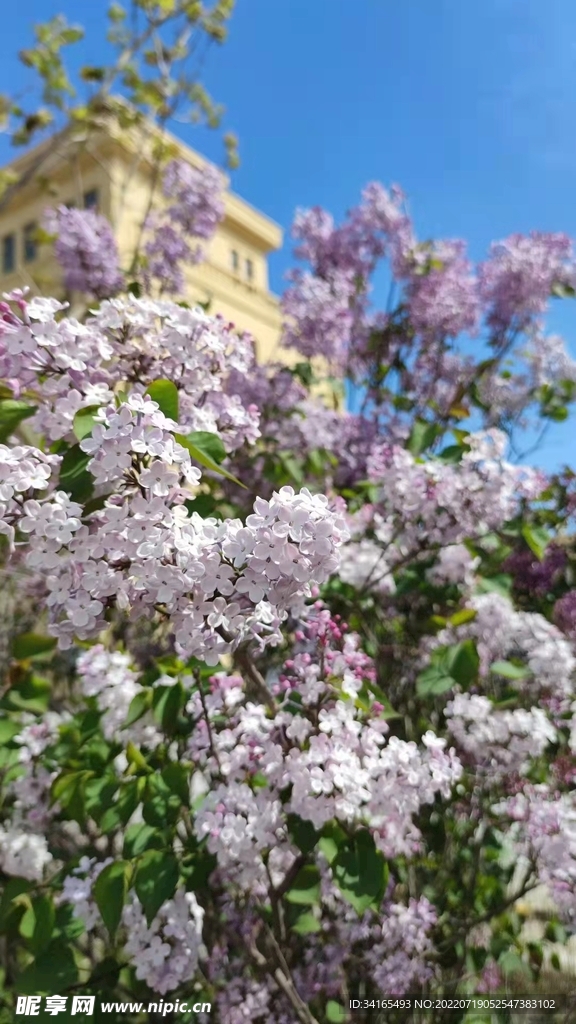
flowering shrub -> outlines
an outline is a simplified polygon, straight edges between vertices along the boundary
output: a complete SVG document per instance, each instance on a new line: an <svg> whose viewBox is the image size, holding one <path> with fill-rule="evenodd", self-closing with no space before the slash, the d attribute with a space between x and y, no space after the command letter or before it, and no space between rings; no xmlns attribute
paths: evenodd
<svg viewBox="0 0 576 1024"><path fill-rule="evenodd" d="M153 213L141 268L142 289L124 290L110 230L94 213L60 210L52 218L66 286L87 295L87 313L77 320L63 301L13 292L0 304L0 533L3 573L10 581L1 696L0 926L7 1014L17 994L82 992L143 1001L200 992L215 1021L284 1024L346 1020L348 999L371 1001L421 992L449 996L536 983L556 966L550 940L563 941L576 927L576 765L574 484L570 470L554 478L510 460L510 445L524 421L566 418L576 379L575 365L559 340L545 338L543 320L549 296L573 293L574 263L568 238L543 234L511 237L474 269L460 240L419 243L398 191L371 185L340 227L320 208L296 215L297 257L309 265L290 274L283 341L303 358L293 366L256 367L252 340L224 320L161 297L182 290L184 265L201 257L189 239L210 239L223 213L220 175L172 162L165 171L163 207ZM317 399L318 374L327 368L363 388L364 409L354 416ZM542 884L558 907L541 941L526 938L517 900ZM371 307L371 276L386 257L393 286L386 314ZM476 333L476 356L463 354L460 337ZM400 1006L389 1011L391 1022L411 1019Z"/></svg>

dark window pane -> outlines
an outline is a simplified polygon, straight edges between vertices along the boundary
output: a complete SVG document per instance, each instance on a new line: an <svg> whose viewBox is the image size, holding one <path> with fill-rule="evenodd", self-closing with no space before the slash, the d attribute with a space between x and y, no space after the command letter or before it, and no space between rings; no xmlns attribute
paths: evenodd
<svg viewBox="0 0 576 1024"><path fill-rule="evenodd" d="M32 262L36 259L37 253L37 244L35 235L37 228L36 224L33 223L26 226L24 230L24 261L27 263Z"/></svg>
<svg viewBox="0 0 576 1024"><path fill-rule="evenodd" d="M246 276L248 280L252 280L254 275L254 268L252 259L246 259Z"/></svg>
<svg viewBox="0 0 576 1024"><path fill-rule="evenodd" d="M99 200L98 189L94 189L89 191L84 194L84 207L87 209L94 209L98 207Z"/></svg>
<svg viewBox="0 0 576 1024"><path fill-rule="evenodd" d="M239 267L239 259L238 252L232 249L231 254L231 263L233 271L238 271Z"/></svg>
<svg viewBox="0 0 576 1024"><path fill-rule="evenodd" d="M11 234L4 237L2 245L2 267L4 273L11 273L15 268L15 258L16 254L15 247L15 234Z"/></svg>

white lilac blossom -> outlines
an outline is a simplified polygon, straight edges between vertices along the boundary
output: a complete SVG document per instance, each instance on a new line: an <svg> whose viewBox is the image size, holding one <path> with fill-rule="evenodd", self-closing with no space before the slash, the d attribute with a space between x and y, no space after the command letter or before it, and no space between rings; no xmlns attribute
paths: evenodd
<svg viewBox="0 0 576 1024"><path fill-rule="evenodd" d="M107 651L102 644L96 644L80 655L76 665L81 691L87 697L94 697L102 716L101 724L104 735L108 740L114 741L122 738L122 730L125 724L131 702L143 689L131 667L131 658L119 651ZM162 741L162 737L149 712L130 727L129 739L140 747L153 749Z"/></svg>
<svg viewBox="0 0 576 1024"><path fill-rule="evenodd" d="M207 778L214 772L214 784L197 815L195 825L199 840L206 837L209 849L216 854L220 869L249 890L265 879L263 854L275 847L289 859L294 856L283 830L283 813L292 813L320 828L333 818L351 826L367 825L386 858L411 853L418 847L419 833L412 820L421 805L433 801L436 793L446 794L461 775L461 764L443 740L428 732L421 748L393 737L387 739L388 725L378 714L363 715L354 703L364 678L374 678L374 666L358 647L358 638L346 632L319 607L305 624L300 637L313 647L316 658L305 650L287 662L277 684L287 701L297 693L303 713L294 715L280 706L273 719L267 717L264 707L241 701L235 681L215 675L212 692L206 698L210 732L199 696L194 696L187 709L196 722L189 751ZM251 789L251 781L256 774L266 780L266 788ZM283 809L280 795L290 786L290 799ZM215 784L223 774L227 784Z"/></svg>
<svg viewBox="0 0 576 1024"><path fill-rule="evenodd" d="M28 832L45 834L49 825L59 810L59 805L50 799L51 786L59 771L49 750L57 742L61 726L69 720L70 716L68 712L61 713L49 711L38 718L25 711L21 717L22 728L12 739L18 750L19 769L17 776L8 784L8 791L14 799L14 820Z"/></svg>
<svg viewBox="0 0 576 1024"><path fill-rule="evenodd" d="M402 533L385 556L393 567L394 551L417 551L436 545L447 546L461 544L464 539L478 537L500 526L512 517L522 498L535 498L544 489L545 479L539 471L507 463L504 458L506 436L500 431L492 430L471 435L467 439L469 448L456 466L436 459L418 460L408 451L398 446L380 445L374 447L368 466L369 477L379 488L377 507L383 517L402 519Z"/></svg>
<svg viewBox="0 0 576 1024"><path fill-rule="evenodd" d="M450 627L439 632L434 639L433 647L445 645L468 638L475 640L479 656L481 676L487 676L493 663L510 659L519 659L526 669L526 676L516 680L511 680L511 685L523 692L549 693L564 699L574 692L576 665L576 659L572 646L559 629L540 614L515 610L509 599L498 593L475 595L468 600L468 607L476 614L472 620L457 627Z"/></svg>
<svg viewBox="0 0 576 1024"><path fill-rule="evenodd" d="M475 571L482 560L478 557L473 557L464 544L452 544L440 550L434 565L427 573L428 580L436 584L453 584L468 588L472 587L475 577Z"/></svg>
<svg viewBox="0 0 576 1024"><path fill-rule="evenodd" d="M202 936L204 912L193 893L177 889L173 897L162 904L152 921L148 924L138 899L132 891L122 911L122 926L125 932L124 950L130 963L134 965L137 977L145 982L152 991L165 994L192 980L197 969L199 957L203 955ZM76 917L80 918L89 934L102 925L102 919L92 892L99 874L113 861L110 857L98 862L95 858L83 857L76 868L64 879L60 902L70 904Z"/></svg>
<svg viewBox="0 0 576 1024"><path fill-rule="evenodd" d="M274 617L298 606L313 584L323 583L338 566L338 548L348 535L342 516L331 509L326 497L284 487L268 501L257 499L247 521L203 519L196 513L189 514L183 503L201 480L200 470L192 465L189 450L174 439L174 424L148 396L133 391L120 404L101 409L90 436L79 445L90 457L88 468L97 484L115 487L117 494L105 501L104 508L82 519L82 507L59 490L40 501L30 497L22 503L9 496L3 507L3 531L13 538L15 526L33 540L27 558L28 568L45 571L52 631L63 648L69 647L74 636L84 639L96 636L103 626L106 608L116 601L119 607L148 618L158 606L172 619L177 648L188 655L202 655L211 665L246 636L273 634ZM32 449L7 449L4 458L8 466L6 494L14 494L14 488L46 487L47 469L60 461L51 456L45 469Z"/></svg>
<svg viewBox="0 0 576 1024"><path fill-rule="evenodd" d="M110 404L119 378L132 383L134 392L142 391L156 379L170 378L179 390L179 431L184 434L199 430L218 433L227 451L233 451L246 441L252 442L259 436L257 408L252 404L243 405L236 394L225 389L228 373L245 373L253 362L254 343L249 336L235 334L232 325L217 317L209 317L201 309L188 309L168 301L139 300L131 296L106 301L82 323L71 317L55 318L67 307L55 300L15 298L21 315L17 316L6 303L9 312L0 321L0 374L24 387L33 386L40 392L36 415L31 419L32 427L46 436L51 443L62 439L74 444L73 420L79 409Z"/></svg>
<svg viewBox="0 0 576 1024"><path fill-rule="evenodd" d="M52 860L52 855L48 849L48 843L44 836L12 828L6 829L0 825L0 868L5 874L37 882L42 880L45 869Z"/></svg>
<svg viewBox="0 0 576 1024"><path fill-rule="evenodd" d="M339 574L341 579L359 590L368 589L384 594L393 594L395 590L395 584L386 561L383 547L369 538L363 538L358 541L351 541L343 547Z"/></svg>
<svg viewBox="0 0 576 1024"><path fill-rule="evenodd" d="M135 968L137 977L145 982L152 991L165 994L190 981L195 975L199 959L203 952L202 935L204 912L198 903L193 892L188 892L178 889L172 899L164 902L149 926L139 902L134 896L124 908L122 919L128 935L124 949Z"/></svg>
<svg viewBox="0 0 576 1024"><path fill-rule="evenodd" d="M502 710L495 708L486 695L463 693L455 696L453 700L448 702L444 710L450 732L459 750L469 757L475 766L488 772L488 778L498 783L501 771L524 773L531 762L541 756L547 746L557 741L557 732L543 708L537 707Z"/></svg>
<svg viewBox="0 0 576 1024"><path fill-rule="evenodd" d="M572 925L576 919L576 804L573 793L557 794L545 784L537 785L527 785L523 791L511 797L496 808L497 813L506 814L515 824L513 834L515 846L518 853L535 860L540 881L547 886L557 904L561 916Z"/></svg>

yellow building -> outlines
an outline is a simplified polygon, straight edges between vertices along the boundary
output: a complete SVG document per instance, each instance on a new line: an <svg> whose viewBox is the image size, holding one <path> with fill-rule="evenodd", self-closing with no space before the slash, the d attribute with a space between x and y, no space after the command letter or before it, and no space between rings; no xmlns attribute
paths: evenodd
<svg viewBox="0 0 576 1024"><path fill-rule="evenodd" d="M171 155L188 160L193 166L202 166L204 159L169 133L148 124L121 130L116 121L103 118L97 128L88 132L70 128L33 148L3 169L13 171L18 180L6 191L0 206L0 293L26 285L35 293L59 295L61 285L50 245L37 245L34 234L47 207L63 204L97 208L111 222L118 244L122 267L128 269L138 241L139 230L152 201L159 198L157 147L169 145ZM282 246L282 233L280 227L227 188L225 199L225 216L207 249L205 262L188 269L184 298L191 304L210 301L209 312L222 314L240 329L248 331L256 338L258 359L264 361L281 356L277 349L281 323L279 301L268 289L268 254Z"/></svg>

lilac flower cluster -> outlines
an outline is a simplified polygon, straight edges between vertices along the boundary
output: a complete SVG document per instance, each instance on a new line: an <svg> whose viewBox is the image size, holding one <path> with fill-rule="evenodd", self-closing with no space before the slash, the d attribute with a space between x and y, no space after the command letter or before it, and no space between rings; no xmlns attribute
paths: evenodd
<svg viewBox="0 0 576 1024"><path fill-rule="evenodd" d="M52 860L52 855L49 851L46 836L11 828L6 829L0 825L0 868L7 876L14 876L32 881L41 881L46 867Z"/></svg>
<svg viewBox="0 0 576 1024"><path fill-rule="evenodd" d="M285 318L283 343L312 359L319 357L340 372L345 371L361 383L366 383L381 421L385 414L391 434L403 420L396 398L424 408L433 401L443 416L460 407L461 397L475 382L488 426L522 413L536 400L542 384L576 379L574 364L560 338L541 339L540 319L555 288L572 287L575 276L571 242L565 235L540 232L512 236L493 245L489 257L475 269L467 257L464 241L419 242L405 210L403 194L396 188L389 192L373 182L339 226L321 207L297 211L292 232L296 241L295 256L310 266L291 271L283 300ZM383 256L389 257L391 282L390 299L385 313L374 313L370 301L373 276ZM453 340L463 334L477 334L482 324L486 329L486 339L497 355L492 361L453 351ZM512 370L501 361L513 346Z"/></svg>
<svg viewBox="0 0 576 1024"><path fill-rule="evenodd" d="M528 236L514 234L504 241L492 244L489 260L479 266L479 284L481 297L486 305L488 323L498 332L506 331L509 327L522 328L531 320L544 312L554 285L570 284L573 276L571 240L566 235L532 231Z"/></svg>
<svg viewBox="0 0 576 1024"><path fill-rule="evenodd" d="M410 551L414 556L440 547L439 562L430 572L429 578L457 583L471 582L474 563L462 544L465 539L477 538L501 526L514 515L522 498L535 498L545 487L545 477L536 470L515 466L505 461L506 436L501 432L494 430L471 435L467 439L468 448L457 465L434 458L416 459L404 446L376 443L368 459L368 476L378 487L376 503L349 522L353 538L349 552L344 551L344 571L349 582L391 592L393 588L388 576L396 561L405 560ZM374 540L362 537L368 525L374 532Z"/></svg>
<svg viewBox="0 0 576 1024"><path fill-rule="evenodd" d="M189 451L174 441L170 423L152 400L133 393L120 406L101 411L100 423L81 445L92 457L88 466L99 483L115 486L116 494L106 500L104 508L82 519L82 507L60 490L41 501L29 498L21 504L9 500L4 509L3 530L11 535L16 527L34 540L26 560L29 567L46 571L51 628L63 648L69 647L76 636L85 639L96 636L105 624L105 609L115 603L141 617L153 615L158 607L172 622L177 648L187 655L201 655L211 664L247 636L273 635L278 616L299 604L313 583L323 583L338 565L338 548L348 535L341 515L330 510L327 498L284 487L268 501L257 499L247 521L203 519L195 512L190 516L183 503L189 488L200 480L200 471L191 465Z"/></svg>
<svg viewBox="0 0 576 1024"><path fill-rule="evenodd" d="M56 237L55 256L63 272L65 287L71 291L78 291L100 299L109 298L122 289L124 281L119 266L118 250L111 226L104 216L91 209L83 210L61 206L56 209L45 211L44 226L48 232Z"/></svg>
<svg viewBox="0 0 576 1024"><path fill-rule="evenodd" d="M540 614L516 610L509 599L497 593L475 595L468 600L468 607L476 613L471 621L456 627L449 627L436 634L432 645L439 646L468 638L475 640L480 660L480 675L486 677L494 663L520 657L526 668L526 676L508 682L522 692L542 694L546 692L564 699L574 692L576 665L576 658L572 646L560 630Z"/></svg>
<svg viewBox="0 0 576 1024"><path fill-rule="evenodd" d="M487 773L488 781L497 786L501 781L503 772L524 773L531 762L542 755L548 745L557 742L557 733L544 709L540 707L520 708L508 710L497 710L486 696L480 694L460 693L445 706L444 713L449 720L449 729L459 751L468 756L475 768Z"/></svg>
<svg viewBox="0 0 576 1024"><path fill-rule="evenodd" d="M345 366L351 346L350 341L354 334L368 335L368 329L365 323L367 280L378 260L388 248L393 252L396 262L400 262L399 250L405 251L410 235L409 223L402 209L402 195L398 190L388 193L375 182L364 191L362 203L350 213L345 223L337 229L331 217L317 208L297 213L292 232L299 244L294 251L299 258L309 260L313 272L294 271L290 276L291 284L283 297L283 310L286 318L283 339L284 346L296 349L308 357L321 356L340 370Z"/></svg>
<svg viewBox="0 0 576 1024"><path fill-rule="evenodd" d="M202 933L204 913L193 893L178 889L173 898L163 903L149 926L138 899L132 891L122 913L122 925L126 935L123 947L129 962L134 965L137 977L146 982L150 989L163 995L190 981L195 975L202 949ZM98 861L94 858L83 857L78 866L65 878L60 902L71 904L77 917L82 920L89 934L101 924L101 916L92 894L94 885L101 872L112 862L112 858Z"/></svg>
<svg viewBox="0 0 576 1024"><path fill-rule="evenodd" d="M515 846L518 854L532 858L536 861L539 879L547 886L558 906L561 917L572 925L576 919L576 802L572 793L558 795L547 784L525 786L524 791L515 795L498 808L516 823L515 836Z"/></svg>
<svg viewBox="0 0 576 1024"><path fill-rule="evenodd" d="M201 309L189 310L170 302L156 302L129 297L106 302L82 324L70 316L57 321L56 317L66 306L53 300L35 298L27 303L18 292L9 297L19 302L20 317L7 305L6 319L0 320L0 373L23 388L32 387L39 393L38 410L30 425L50 441L65 440L74 443L73 420L79 409L111 402L119 378L133 385L137 392L155 380L169 377L179 390L179 431L206 431L218 434L229 452L258 437L258 411L253 404L244 405L236 392L225 389L229 372L244 374L253 362L253 342L247 335L237 336L224 320L207 316Z"/></svg>
<svg viewBox="0 0 576 1024"><path fill-rule="evenodd" d="M559 628L572 639L576 638L576 591L572 590L567 593L556 602L554 608L554 619Z"/></svg>
<svg viewBox="0 0 576 1024"><path fill-rule="evenodd" d="M416 332L432 339L436 337L456 337L464 331L473 332L478 328L479 314L479 303L476 281L472 272L472 266L465 256L465 244L457 240L441 242L429 247L424 246L416 248L410 275L407 281L407 291L408 307L411 325Z"/></svg>
<svg viewBox="0 0 576 1024"><path fill-rule="evenodd" d="M104 736L111 741L118 741L122 736L122 729L126 721L130 704L136 695L143 692L143 688L131 666L131 660L129 656L119 651L107 651L102 644L96 644L79 655L76 666L81 693L86 697L95 697L98 708L102 713L101 725ZM151 713L148 712L130 728L130 738L133 743L153 750L162 740L161 734L152 719Z"/></svg>
<svg viewBox="0 0 576 1024"><path fill-rule="evenodd" d="M542 560L537 559L535 555L528 549L514 551L505 561L502 567L504 571L512 575L515 589L521 592L534 594L543 597L547 595L562 576L567 563L567 554L564 548L556 544L551 544L547 549Z"/></svg>
<svg viewBox="0 0 576 1024"><path fill-rule="evenodd" d="M278 692L288 704L281 703L271 719L263 707L245 701L237 679L216 675L212 692L206 699L208 721L199 696L195 695L187 707L196 724L189 751L207 779L213 782L194 823L199 839L207 837L209 849L217 855L220 871L233 876L236 883L257 895L266 879L265 862L275 875L287 870L295 855L283 827L286 812L296 814L320 828L334 818L350 826L366 825L386 857L407 855L418 847L419 835L412 819L422 804L432 802L436 793L446 794L461 774L461 765L442 740L430 733L425 734L422 747L389 737L386 720L375 713L362 713L355 702L364 681L374 676L374 666L359 647L359 638L330 618L329 612L316 607L298 635L304 649L287 661L278 681ZM251 788L255 774L265 779L267 787ZM297 695L300 713L290 713L288 705ZM289 803L282 802L282 793L289 787ZM217 784L223 774L227 782Z"/></svg>

